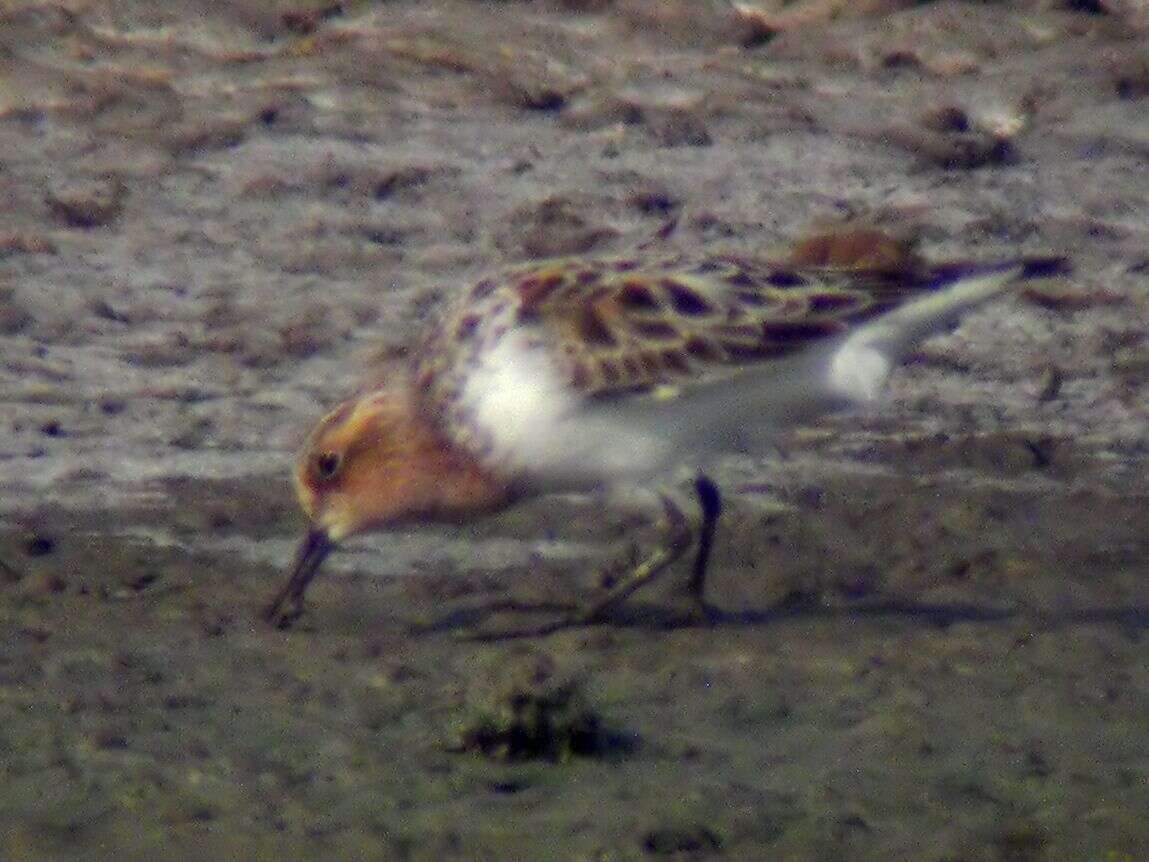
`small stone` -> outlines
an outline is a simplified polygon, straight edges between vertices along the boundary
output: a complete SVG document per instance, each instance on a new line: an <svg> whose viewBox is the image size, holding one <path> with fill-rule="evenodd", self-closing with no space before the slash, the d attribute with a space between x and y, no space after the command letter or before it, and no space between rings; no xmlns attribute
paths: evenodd
<svg viewBox="0 0 1149 862"><path fill-rule="evenodd" d="M921 115L920 122L924 127L932 131L946 133L964 133L969 131L971 123L968 113L962 108L952 105L943 105L930 109Z"/></svg>
<svg viewBox="0 0 1149 862"><path fill-rule="evenodd" d="M963 51L947 51L922 57L922 65L929 71L943 77L953 77L977 73L981 68L981 64L977 56L969 52Z"/></svg>
<svg viewBox="0 0 1149 862"><path fill-rule="evenodd" d="M521 210L513 215L509 221L510 232L508 242L515 241L528 256L538 258L558 257L587 253L599 248L618 234L614 229L604 225L594 225L582 214L591 208L566 197L554 196Z"/></svg>
<svg viewBox="0 0 1149 862"><path fill-rule="evenodd" d="M313 306L302 313L290 319L279 328L282 351L286 356L294 358L305 358L319 352L332 344L337 336L327 308L322 306Z"/></svg>
<svg viewBox="0 0 1149 862"><path fill-rule="evenodd" d="M1101 306L1119 304L1125 300L1121 295L1109 290L1100 288L1091 290L1076 288L1064 282L1057 281L1045 282L1027 283L1020 293L1027 301L1044 308L1057 311L1070 312Z"/></svg>
<svg viewBox="0 0 1149 862"><path fill-rule="evenodd" d="M1126 67L1115 70L1115 90L1119 98L1130 101L1143 99L1149 96L1149 60L1143 59L1138 62L1130 63Z"/></svg>
<svg viewBox="0 0 1149 862"><path fill-rule="evenodd" d="M176 448L191 451L201 448L210 435L213 429L213 424L211 420L204 417L195 417L183 424L170 439L170 445Z"/></svg>
<svg viewBox="0 0 1149 862"><path fill-rule="evenodd" d="M122 729L112 726L97 729L92 736L92 743L96 748L106 750L120 750L128 748L128 740L127 736Z"/></svg>
<svg viewBox="0 0 1149 862"><path fill-rule="evenodd" d="M16 335L25 329L35 321L32 315L16 301L11 291L0 291L0 335Z"/></svg>
<svg viewBox="0 0 1149 862"><path fill-rule="evenodd" d="M107 225L121 213L127 192L127 186L119 177L106 176L88 180L67 182L49 190L46 196L46 201L53 215L59 220L72 227L90 228Z"/></svg>
<svg viewBox="0 0 1149 862"><path fill-rule="evenodd" d="M175 337L157 337L142 341L123 351L124 359L137 367L154 368L179 367L187 364L195 358L187 338L178 333Z"/></svg>
<svg viewBox="0 0 1149 862"><path fill-rule="evenodd" d="M1008 139L987 133L980 129L968 132L939 133L925 128L896 127L887 130L883 137L890 142L916 155L945 169L961 169L970 170L994 165L1007 164L1014 160L1015 152L1013 145Z"/></svg>
<svg viewBox="0 0 1149 862"><path fill-rule="evenodd" d="M653 2L646 0L617 0L618 18L639 36L696 47L705 45L746 44L751 41L747 23L739 16L729 3L698 0L660 0Z"/></svg>
<svg viewBox="0 0 1149 862"><path fill-rule="evenodd" d="M790 265L801 266L864 269L893 272L911 269L921 263L915 252L916 239L911 236L899 237L876 228L854 224L808 235L794 244L787 260Z"/></svg>
<svg viewBox="0 0 1149 862"><path fill-rule="evenodd" d="M488 70L491 91L505 103L528 110L555 112L565 109L573 96L588 87L588 79L578 71L541 52L519 50L504 57L500 63Z"/></svg>
<svg viewBox="0 0 1149 862"><path fill-rule="evenodd" d="M686 108L672 107L660 108L645 108L642 113L643 124L651 134L659 146L666 147L693 146L711 146L713 140L703 119L697 112Z"/></svg>
<svg viewBox="0 0 1149 862"><path fill-rule="evenodd" d="M294 34L303 36L312 34L326 20L342 15L345 11L343 3L335 2L315 8L306 8L288 9L281 13L280 20L285 29Z"/></svg>
<svg viewBox="0 0 1149 862"><path fill-rule="evenodd" d="M720 837L704 826L693 826L684 828L661 828L652 830L645 835L642 842L643 851L651 855L680 857L687 854L695 854L716 853L721 851L723 845Z"/></svg>
<svg viewBox="0 0 1149 862"><path fill-rule="evenodd" d="M50 536L42 534L34 534L28 541L25 547L26 554L31 557L39 557L48 555L54 552L56 548L56 542L54 538Z"/></svg>
<svg viewBox="0 0 1149 862"><path fill-rule="evenodd" d="M191 120L175 126L167 132L165 142L168 151L175 155L186 155L198 152L225 149L237 146L245 139L252 121L252 117L231 115L233 116L214 116L205 119Z"/></svg>

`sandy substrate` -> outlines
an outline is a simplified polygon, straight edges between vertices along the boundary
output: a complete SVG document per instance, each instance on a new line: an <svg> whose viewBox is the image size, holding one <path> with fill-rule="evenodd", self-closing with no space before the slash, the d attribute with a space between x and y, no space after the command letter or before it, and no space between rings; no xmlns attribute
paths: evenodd
<svg viewBox="0 0 1149 862"><path fill-rule="evenodd" d="M74 1L0 3L0 782L0 858L18 859L205 858L618 859L720 855L738 859L1137 860L1149 858L1149 36L1143 3L818 3L730 5L704 2L180 3ZM674 575L602 624L540 638L482 641L475 634L538 622L598 589L600 567L655 537L651 515L609 510L586 498L541 500L483 524L359 540L334 558L297 627L277 632L258 619L303 529L286 477L296 443L377 357L400 350L434 301L491 268L537 256L652 249L764 253L848 217L916 236L928 257L1070 253L1078 271L973 314L954 335L931 340L898 375L883 406L789 434L769 459L728 461L717 474L729 497L710 584L727 618L715 628L675 625Z"/></svg>

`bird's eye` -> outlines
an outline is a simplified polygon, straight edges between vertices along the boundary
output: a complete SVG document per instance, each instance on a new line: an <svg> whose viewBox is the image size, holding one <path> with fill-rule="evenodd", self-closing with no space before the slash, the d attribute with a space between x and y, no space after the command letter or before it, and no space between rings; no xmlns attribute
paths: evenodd
<svg viewBox="0 0 1149 862"><path fill-rule="evenodd" d="M314 463L317 476L321 479L329 479L333 478L339 469L341 464L341 458L336 452L324 452L317 455Z"/></svg>

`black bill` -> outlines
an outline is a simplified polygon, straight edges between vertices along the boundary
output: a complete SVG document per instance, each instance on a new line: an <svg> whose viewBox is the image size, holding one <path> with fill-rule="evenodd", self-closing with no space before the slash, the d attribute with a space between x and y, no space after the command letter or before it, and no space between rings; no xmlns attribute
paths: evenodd
<svg viewBox="0 0 1149 862"><path fill-rule="evenodd" d="M264 618L284 628L301 615L303 608L303 596L310 582L318 572L323 562L334 547L334 543L322 529L311 529L300 544L290 578L265 611ZM284 613L284 605L289 603L291 607Z"/></svg>

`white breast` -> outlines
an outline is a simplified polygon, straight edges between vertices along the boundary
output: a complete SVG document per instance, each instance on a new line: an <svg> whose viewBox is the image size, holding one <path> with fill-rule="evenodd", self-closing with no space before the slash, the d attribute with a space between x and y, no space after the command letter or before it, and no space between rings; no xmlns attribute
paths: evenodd
<svg viewBox="0 0 1149 862"><path fill-rule="evenodd" d="M546 485L576 488L597 486L651 475L663 468L669 449L655 437L612 420L597 410L587 410L587 397L570 386L554 355L528 331L519 330L509 333L479 357L476 367L469 372L461 391L461 404L485 439L490 441L492 465L511 474L524 474L527 478Z"/></svg>

